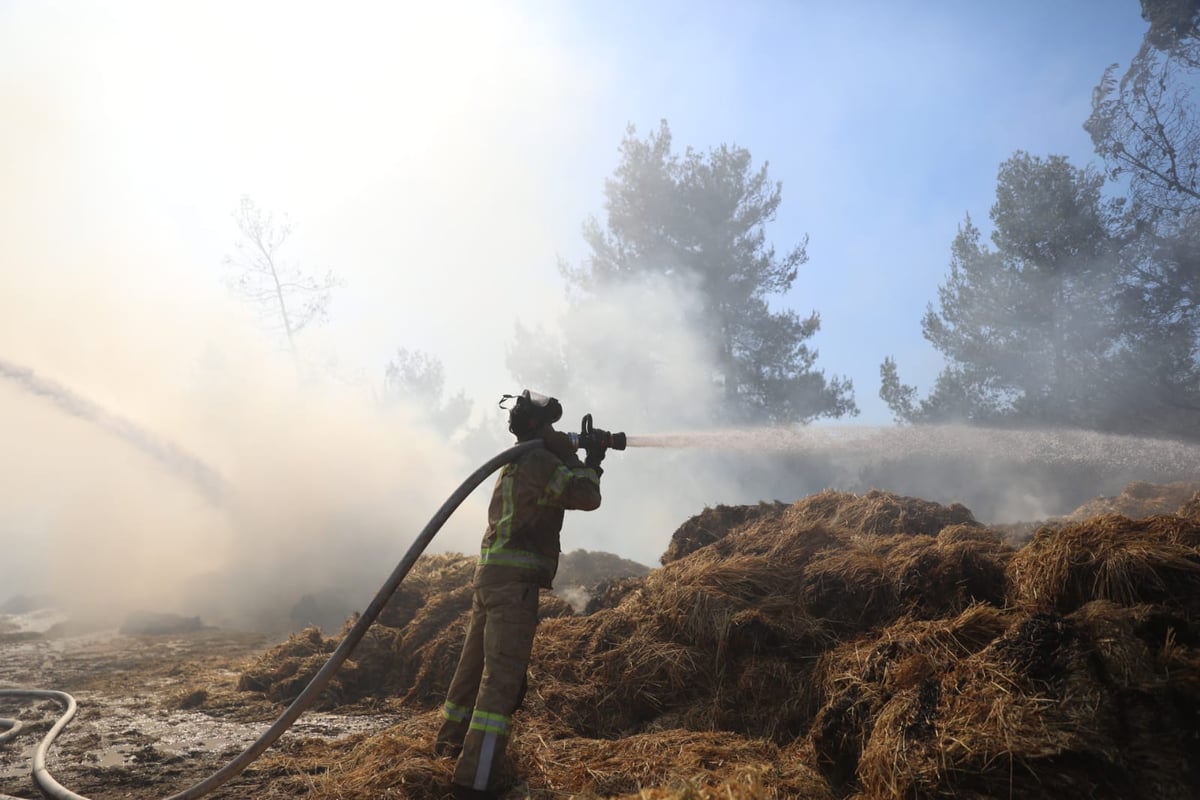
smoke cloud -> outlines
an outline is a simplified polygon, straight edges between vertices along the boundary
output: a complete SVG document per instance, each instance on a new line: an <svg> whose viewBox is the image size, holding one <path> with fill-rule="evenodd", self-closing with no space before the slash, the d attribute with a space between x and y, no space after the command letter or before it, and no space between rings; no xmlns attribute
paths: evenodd
<svg viewBox="0 0 1200 800"><path fill-rule="evenodd" d="M152 213L97 204L72 210L72 202L89 193L88 175L34 148L0 153L0 172L26 178L0 191L0 216L7 224L0 282L0 331L6 380L0 381L0 413L8 456L0 465L0 524L8 593L49 594L74 614L116 618L133 609L175 610L235 624L279 624L303 593L333 593L345 609L362 605L463 473L461 458L403 408L379 409L367 384L338 382L322 369L319 352L294 360L263 336L246 310L225 296L212 266L198 262L184 242L164 236ZM465 511L441 535L446 547L473 548L478 526ZM26 200L52 188L63 206L55 215ZM80 154L78 143L63 154Z"/></svg>
<svg viewBox="0 0 1200 800"><path fill-rule="evenodd" d="M363 387L332 381L262 344L261 335L228 306L223 324L213 327L185 314L165 319L155 307L125 312L125 327L156 338L152 349L117 334L107 313L124 306L118 297L95 286L80 295L69 280L48 296L26 287L5 286L0 296L22 301L2 308L8 342L22 362L40 364L38 374L7 366L0 390L8 457L0 470L0 503L5 561L20 567L7 572L7 591L50 595L76 615L113 617L140 608L205 614L209 620L238 624L279 624L303 594L327 595L344 609L361 607L441 501L464 474L465 462L403 407L380 408ZM447 546L472 547L478 527L461 514L441 536ZM68 375L92 397L104 397L107 408L65 384L42 375ZM61 310L61 318L21 313L52 306Z"/></svg>
<svg viewBox="0 0 1200 800"><path fill-rule="evenodd" d="M0 464L0 559L9 566L0 593L52 593L76 612L117 614L144 607L246 622L285 615L303 594L325 597L347 609L363 605L438 506L478 462L424 424L421 410L377 405L384 364L397 347L422 348L448 363L448 384L487 398L510 385L504 367L505 336L517 316L537 323L561 303L553 269L556 242L583 217L590 189L562 191L562 163L591 136L577 93L596 80L589 67L567 56L523 10L500 2L453 10L347 2L336 13L305 3L217 3L186 7L134 1L100 6L58 3L0 6L0 314L0 359L11 368L0 384L0 426L8 455ZM281 257L320 274L331 268L344 282L324 327L303 332L294 359L256 325L252 311L226 295L220 264L238 234L229 216L244 193L268 210L288 213L296 228ZM451 519L434 548L475 551L483 525L486 488ZM179 470L181 460L223 486L217 501Z"/></svg>

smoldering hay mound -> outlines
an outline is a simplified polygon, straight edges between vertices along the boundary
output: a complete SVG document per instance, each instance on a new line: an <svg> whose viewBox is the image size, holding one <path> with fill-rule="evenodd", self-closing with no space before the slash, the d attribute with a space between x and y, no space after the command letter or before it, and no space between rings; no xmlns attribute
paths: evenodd
<svg viewBox="0 0 1200 800"><path fill-rule="evenodd" d="M976 521L967 509L879 492L857 495L826 491L793 504L707 511L682 526L662 567L624 584L607 605L582 616L551 602L536 639L528 695L511 748L515 773L531 797L1027 797L1062 796L1177 798L1200 796L1200 517L1200 494L1187 499L1176 512L1136 519L1111 513L1043 528L1019 549ZM401 785L411 798L441 798L453 764L431 753L438 709L461 645L465 612L448 613L468 595L469 559L429 558L392 605L387 646L369 643L362 677L419 712L406 725L352 744L314 784L311 797L381 796ZM287 642L247 673L246 688L276 691L263 666L288 662Z"/></svg>
<svg viewBox="0 0 1200 800"><path fill-rule="evenodd" d="M1165 484L1154 484L1141 481L1133 481L1126 485L1120 493L1113 497L1100 497L1085 503L1065 518L1076 521L1107 513L1116 513L1135 518L1159 514L1170 514L1180 510L1200 491L1200 482L1184 481Z"/></svg>
<svg viewBox="0 0 1200 800"><path fill-rule="evenodd" d="M471 582L477 558L453 553L421 556L342 668L335 675L315 707L327 709L361 700L378 698L382 694L428 699L444 692L457 661L471 603ZM352 616L338 636L328 637L315 625L298 632L283 643L267 651L244 670L237 683L240 690L261 692L277 702L290 702L303 690L340 643L342 637L356 621ZM601 592L624 581L636 581L649 570L646 566L609 554L577 550L561 556L558 582L568 594ZM539 616L543 619L575 613L569 603L558 594L545 594L539 602Z"/></svg>

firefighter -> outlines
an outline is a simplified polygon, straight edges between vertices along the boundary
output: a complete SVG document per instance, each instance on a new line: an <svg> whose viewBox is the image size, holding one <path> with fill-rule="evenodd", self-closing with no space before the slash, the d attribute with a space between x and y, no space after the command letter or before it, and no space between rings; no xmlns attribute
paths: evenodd
<svg viewBox="0 0 1200 800"><path fill-rule="evenodd" d="M559 400L526 390L517 396L504 396L515 401L509 410L509 429L520 442L540 438L545 446L530 450L502 469L490 500L488 523L474 577L472 611L461 656L443 707L443 720L434 749L440 756L458 757L452 783L454 798L497 798L497 775L511 731L511 717L525 695L527 669L537 622L539 589L550 589L557 569L564 510L594 510L601 504L600 484L605 447L591 444L582 463L569 436L551 427L563 415Z"/></svg>

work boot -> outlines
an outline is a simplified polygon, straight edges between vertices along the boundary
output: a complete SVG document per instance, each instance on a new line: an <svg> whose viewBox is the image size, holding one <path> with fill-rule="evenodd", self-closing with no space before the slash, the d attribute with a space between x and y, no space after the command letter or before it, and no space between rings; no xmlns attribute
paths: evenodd
<svg viewBox="0 0 1200 800"><path fill-rule="evenodd" d="M452 784L451 787L454 800L499 800L499 795L494 792L474 789L456 784Z"/></svg>

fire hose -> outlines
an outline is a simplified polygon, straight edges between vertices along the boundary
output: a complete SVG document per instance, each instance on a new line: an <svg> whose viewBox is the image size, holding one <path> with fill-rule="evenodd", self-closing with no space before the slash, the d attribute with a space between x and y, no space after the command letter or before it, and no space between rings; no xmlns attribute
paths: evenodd
<svg viewBox="0 0 1200 800"><path fill-rule="evenodd" d="M474 489L490 474L529 451L542 445L541 438L520 443L500 453L475 470L447 499L422 530L396 567L327 661L279 718L251 745L212 775L165 800L193 800L211 792L236 776L279 739L282 735L316 699L358 644L425 549L450 516ZM51 776L46 767L46 753L59 734L76 714L75 698L65 692L33 689L0 689L0 696L55 700L64 707L63 713L37 746L33 756L33 780L43 793L54 800L89 800L64 787ZM0 717L0 744L16 735L22 725L15 720ZM10 795L0 794L0 800L24 800Z"/></svg>

